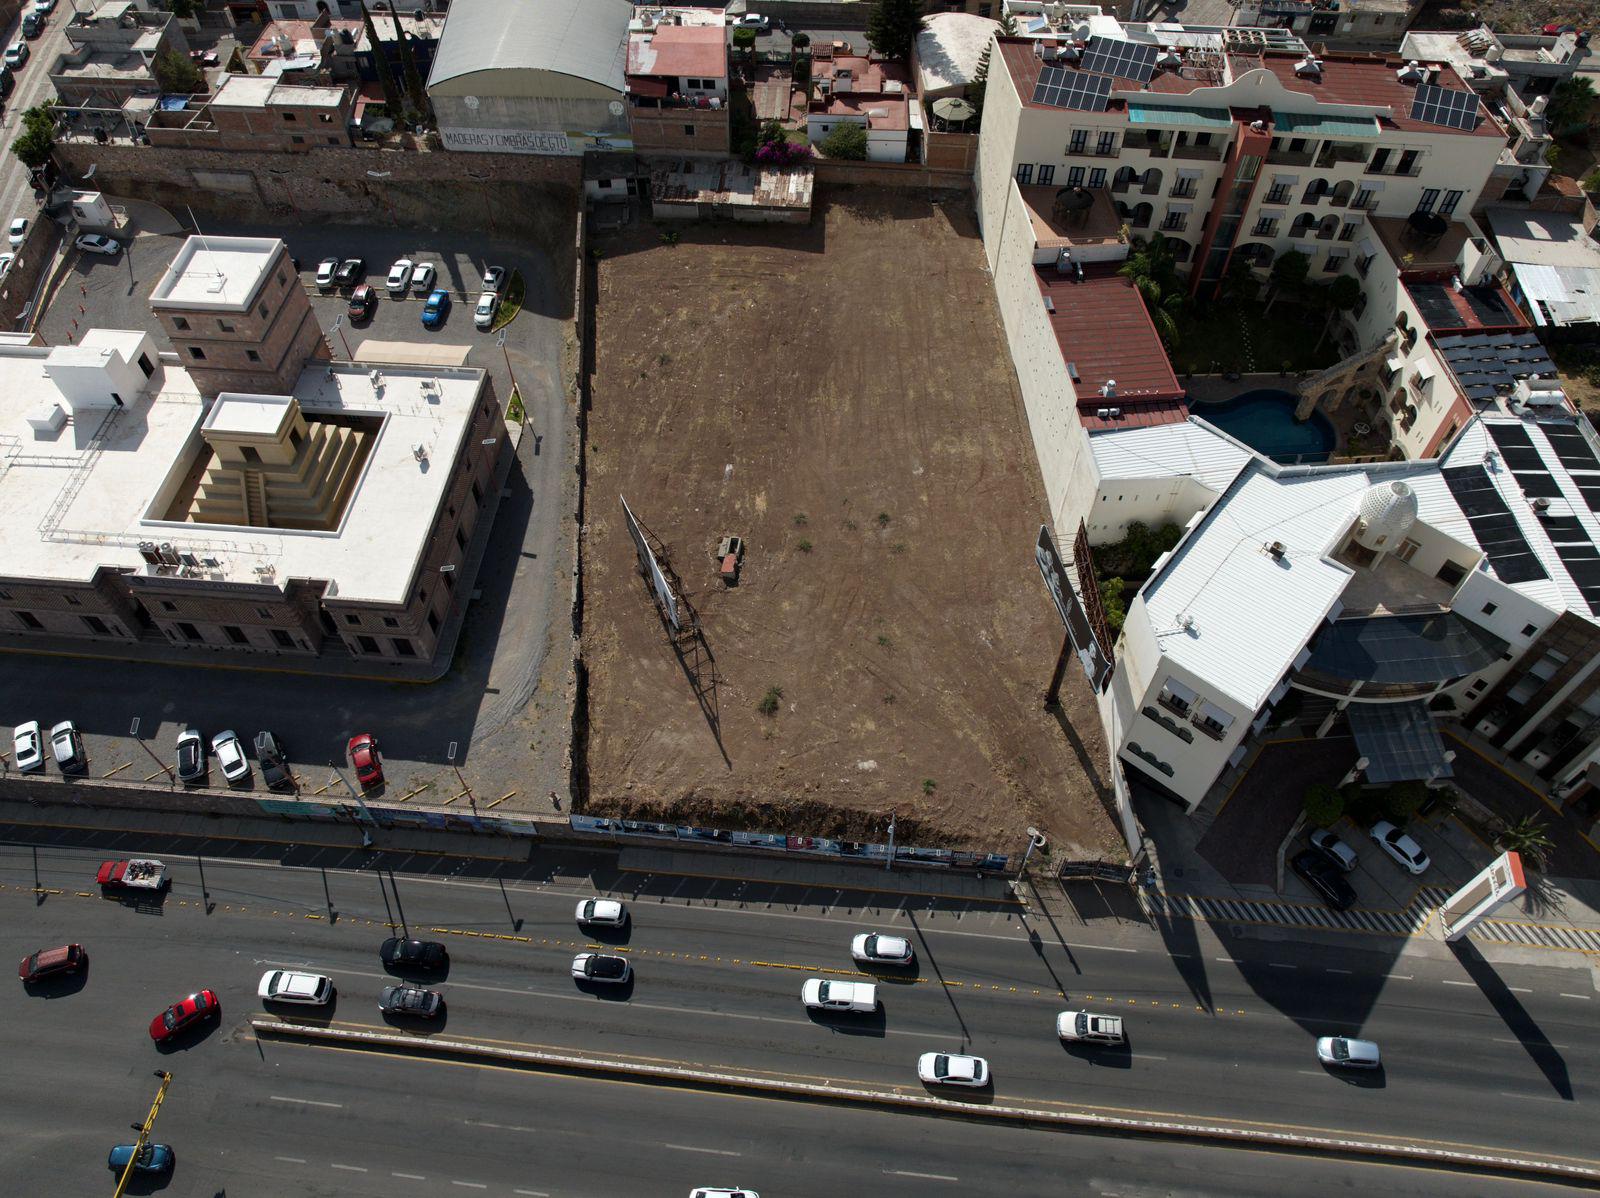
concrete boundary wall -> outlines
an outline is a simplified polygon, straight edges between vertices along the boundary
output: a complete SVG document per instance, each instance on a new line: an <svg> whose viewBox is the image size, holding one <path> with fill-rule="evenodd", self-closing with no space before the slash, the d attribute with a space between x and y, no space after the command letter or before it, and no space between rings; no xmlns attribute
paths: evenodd
<svg viewBox="0 0 1600 1198"><path fill-rule="evenodd" d="M936 169L914 163L887 163L818 158L813 162L814 182L841 185L859 185L898 188L926 188L936 190L969 190L972 185L971 171Z"/></svg>

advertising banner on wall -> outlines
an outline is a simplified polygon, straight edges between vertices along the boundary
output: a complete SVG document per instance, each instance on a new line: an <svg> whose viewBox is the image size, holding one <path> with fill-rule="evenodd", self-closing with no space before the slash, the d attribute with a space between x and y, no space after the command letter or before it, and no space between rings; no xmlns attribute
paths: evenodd
<svg viewBox="0 0 1600 1198"><path fill-rule="evenodd" d="M650 580L658 601L674 629L681 631L677 600L646 539L624 497L622 503L627 529L634 543L642 570Z"/></svg>
<svg viewBox="0 0 1600 1198"><path fill-rule="evenodd" d="M1047 526L1041 525L1036 548L1036 561L1065 627L1069 638L1092 687L1097 694L1104 691L1111 677L1112 664L1095 637L1083 607L1072 586L1070 578L1054 544Z"/></svg>
<svg viewBox="0 0 1600 1198"><path fill-rule="evenodd" d="M632 138L608 136L578 131L538 131L440 126L439 133L445 149L460 152L514 153L551 156L575 156L590 152L618 151L627 153L633 149Z"/></svg>

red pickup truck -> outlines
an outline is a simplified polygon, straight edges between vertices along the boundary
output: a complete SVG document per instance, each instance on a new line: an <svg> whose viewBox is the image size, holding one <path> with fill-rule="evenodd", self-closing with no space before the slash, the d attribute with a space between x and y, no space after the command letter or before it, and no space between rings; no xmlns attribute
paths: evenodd
<svg viewBox="0 0 1600 1198"><path fill-rule="evenodd" d="M160 890L167 882L164 863L148 858L104 861L97 872L97 881L103 889L137 889Z"/></svg>

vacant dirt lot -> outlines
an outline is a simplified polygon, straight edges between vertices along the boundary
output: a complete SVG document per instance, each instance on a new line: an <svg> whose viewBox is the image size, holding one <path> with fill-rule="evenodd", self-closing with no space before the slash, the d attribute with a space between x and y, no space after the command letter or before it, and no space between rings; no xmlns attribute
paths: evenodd
<svg viewBox="0 0 1600 1198"><path fill-rule="evenodd" d="M879 839L893 810L899 842L1019 850L1029 822L1053 832L1056 852L1098 853L1120 843L1098 793L1106 752L1083 676L1070 677L1063 720L1040 708L1062 632L1033 562L1032 545L1046 505L968 201L849 191L822 198L808 228L690 227L670 246L648 225L601 242L586 507L584 649L589 672L589 811ZM618 495L664 543L701 620L718 679L712 699L721 749L638 574ZM718 581L714 549L724 534L742 535L749 545L739 586Z"/></svg>

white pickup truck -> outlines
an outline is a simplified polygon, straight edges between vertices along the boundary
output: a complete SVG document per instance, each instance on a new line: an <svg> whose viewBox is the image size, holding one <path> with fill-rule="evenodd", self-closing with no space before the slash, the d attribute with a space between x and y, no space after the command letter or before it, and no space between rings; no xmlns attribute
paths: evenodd
<svg viewBox="0 0 1600 1198"><path fill-rule="evenodd" d="M167 877L162 861L152 859L105 860L97 872L97 882L103 889L136 889L159 890L166 885Z"/></svg>
<svg viewBox="0 0 1600 1198"><path fill-rule="evenodd" d="M802 998L807 1008L830 1011L871 1013L878 1007L875 984L867 983L833 981L814 978L806 981L802 989Z"/></svg>
<svg viewBox="0 0 1600 1198"><path fill-rule="evenodd" d="M1120 1044L1124 1042L1123 1019L1119 1016L1102 1015L1083 1011L1065 1011L1058 1015L1056 1027L1060 1039L1071 1042L1082 1041L1109 1044Z"/></svg>

